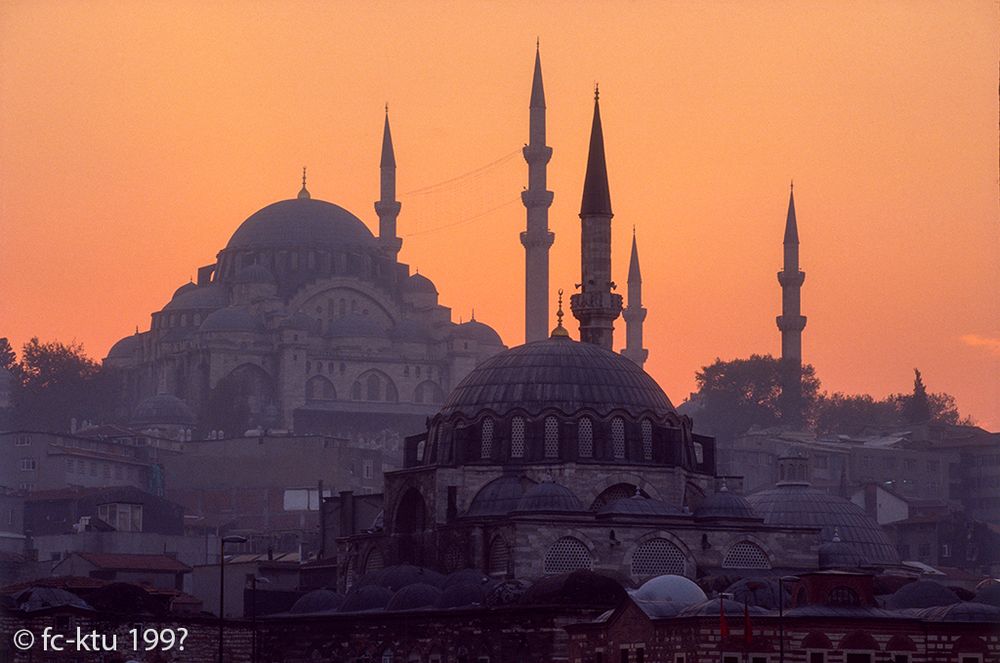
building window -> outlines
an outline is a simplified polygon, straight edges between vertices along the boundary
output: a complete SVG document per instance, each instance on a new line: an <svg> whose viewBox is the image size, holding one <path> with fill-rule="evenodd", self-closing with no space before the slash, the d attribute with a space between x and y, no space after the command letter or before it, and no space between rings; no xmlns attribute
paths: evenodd
<svg viewBox="0 0 1000 663"><path fill-rule="evenodd" d="M481 430L481 444L480 455L481 459L488 459L492 457L493 453L494 431L494 422L492 418L487 417L482 423Z"/></svg>
<svg viewBox="0 0 1000 663"><path fill-rule="evenodd" d="M593 457L593 424L590 418L584 417L578 421L578 455L582 458L589 458Z"/></svg>
<svg viewBox="0 0 1000 663"><path fill-rule="evenodd" d="M15 441L15 446L30 446L31 442L31 438L30 435L25 434L21 434L16 436Z"/></svg>
<svg viewBox="0 0 1000 663"><path fill-rule="evenodd" d="M488 571L490 575L506 575L509 570L510 551L506 542L501 536L496 536L491 540L488 552Z"/></svg>
<svg viewBox="0 0 1000 663"><path fill-rule="evenodd" d="M652 436L652 425L650 419L643 419L641 425L641 432L643 456L644 460L648 461L652 460L653 455Z"/></svg>
<svg viewBox="0 0 1000 663"><path fill-rule="evenodd" d="M592 566L592 560L590 552L584 543L573 537L563 537L550 547L544 556L544 574L555 574L566 573L580 569L590 570Z"/></svg>
<svg viewBox="0 0 1000 663"><path fill-rule="evenodd" d="M363 462L363 479L373 479L373 461L370 459L365 459Z"/></svg>
<svg viewBox="0 0 1000 663"><path fill-rule="evenodd" d="M771 565L767 555L758 545L749 541L742 541L733 545L727 552L723 561L722 568L748 569L770 569Z"/></svg>
<svg viewBox="0 0 1000 663"><path fill-rule="evenodd" d="M644 542L637 547L632 558L631 572L634 577L656 576L668 574L685 576L685 557L681 550L666 538L655 538Z"/></svg>
<svg viewBox="0 0 1000 663"><path fill-rule="evenodd" d="M830 592L828 601L831 605L844 606L860 606L860 600L858 594L851 588L844 586L837 586Z"/></svg>
<svg viewBox="0 0 1000 663"><path fill-rule="evenodd" d="M523 417L519 416L515 416L512 421L511 426L511 456L514 458L523 458L525 454L525 421Z"/></svg>
<svg viewBox="0 0 1000 663"><path fill-rule="evenodd" d="M142 505L135 504L107 503L98 506L98 517L119 531L142 532Z"/></svg>
<svg viewBox="0 0 1000 663"><path fill-rule="evenodd" d="M545 418L544 427L544 450L545 458L551 459L558 458L559 454L559 424L556 416L549 416Z"/></svg>
<svg viewBox="0 0 1000 663"><path fill-rule="evenodd" d="M20 458L19 466L21 471L33 471L37 469L37 464L35 459L30 457Z"/></svg>
<svg viewBox="0 0 1000 663"><path fill-rule="evenodd" d="M621 417L615 417L611 423L612 450L614 459L625 459L625 443L624 422Z"/></svg>

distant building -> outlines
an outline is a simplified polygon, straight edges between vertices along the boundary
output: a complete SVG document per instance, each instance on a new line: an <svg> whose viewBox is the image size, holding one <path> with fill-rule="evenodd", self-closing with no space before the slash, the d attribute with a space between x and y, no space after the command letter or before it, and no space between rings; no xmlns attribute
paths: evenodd
<svg viewBox="0 0 1000 663"><path fill-rule="evenodd" d="M184 585L184 575L191 573L191 568L174 558L166 555L77 552L73 552L53 567L53 576L81 576L116 582L126 582L160 588L181 590Z"/></svg>

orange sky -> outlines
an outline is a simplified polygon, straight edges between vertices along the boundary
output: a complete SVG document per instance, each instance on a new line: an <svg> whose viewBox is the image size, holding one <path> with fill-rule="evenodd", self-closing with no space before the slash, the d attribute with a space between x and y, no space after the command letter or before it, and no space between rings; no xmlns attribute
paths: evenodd
<svg viewBox="0 0 1000 663"><path fill-rule="evenodd" d="M524 209L517 198L528 173L516 151L527 139L527 106L536 34L541 37L551 159L552 286L570 289L579 277L579 207L595 81L599 81L613 205L616 278L624 285L631 226L638 226L647 309L648 369L677 404L694 388L694 371L715 359L778 352L778 271L789 178L795 177L804 284L804 353L829 391L888 393L909 390L917 366L932 391L949 391L983 426L1000 429L1000 247L998 191L998 11L996 2L550 2L546 3L74 2L1 1L0 15L0 331L18 346L31 336L81 342L95 357L139 325L222 247L242 220L271 201L294 196L305 163L313 196L339 203L377 229L372 203L377 196L382 104L389 101L399 170L401 259L436 281L443 304L494 325L510 346L522 342ZM493 167L423 193L409 193L494 163Z"/></svg>

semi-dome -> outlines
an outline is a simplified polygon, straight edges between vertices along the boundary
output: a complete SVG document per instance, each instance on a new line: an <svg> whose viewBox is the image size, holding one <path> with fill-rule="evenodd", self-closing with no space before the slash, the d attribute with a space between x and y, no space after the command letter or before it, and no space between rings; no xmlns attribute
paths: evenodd
<svg viewBox="0 0 1000 663"><path fill-rule="evenodd" d="M418 272L408 277L402 285L405 292L430 294L437 295L438 292L433 282L428 278Z"/></svg>
<svg viewBox="0 0 1000 663"><path fill-rule="evenodd" d="M568 415L587 409L601 415L623 410L635 416L645 413L664 415L674 411L670 401L656 382L630 359L592 344L577 342L567 338L555 338L525 344L494 355L480 364L452 391L441 412L442 416L461 414L471 417L486 409L502 415L515 410L525 411L530 415L554 408Z"/></svg>
<svg viewBox="0 0 1000 663"><path fill-rule="evenodd" d="M717 491L703 500L694 513L695 518L700 520L713 519L759 519L750 502L744 497L728 490L724 483Z"/></svg>
<svg viewBox="0 0 1000 663"><path fill-rule="evenodd" d="M199 328L200 332L260 332L265 331L262 322L247 309L243 307L231 306L213 312L206 317Z"/></svg>
<svg viewBox="0 0 1000 663"><path fill-rule="evenodd" d="M376 239L361 220L346 210L334 204L316 199L299 198L276 202L267 206L247 218L233 234L226 249L290 248L297 247L320 249L340 249L356 247L376 248Z"/></svg>
<svg viewBox="0 0 1000 663"><path fill-rule="evenodd" d="M132 334L117 341L109 350L107 356L108 359L132 359L142 346L142 342L141 337L137 334Z"/></svg>
<svg viewBox="0 0 1000 663"><path fill-rule="evenodd" d="M490 326L473 319L473 320L456 325L452 332L453 338L473 340L484 345L492 345L503 346L502 340L498 333Z"/></svg>
<svg viewBox="0 0 1000 663"><path fill-rule="evenodd" d="M850 546L871 565L899 565L899 557L895 548L875 520L866 514L862 508L846 499L823 492L805 483L782 483L774 488L752 494L746 497L756 512L768 525L812 527L821 529L820 540L831 541L836 529L841 540Z"/></svg>
<svg viewBox="0 0 1000 663"><path fill-rule="evenodd" d="M555 482L551 479L547 479L542 482L528 488L518 501L515 511L521 513L572 513L585 511L584 506L572 490Z"/></svg>
<svg viewBox="0 0 1000 663"><path fill-rule="evenodd" d="M197 289L199 287L192 281L190 281L179 287L173 294L172 299L175 299L186 292L190 292Z"/></svg>
<svg viewBox="0 0 1000 663"><path fill-rule="evenodd" d="M672 603L680 606L688 606L697 604L706 600L708 595L693 581L683 576L666 574L655 577L647 581L632 593L632 598L639 601Z"/></svg>
<svg viewBox="0 0 1000 663"><path fill-rule="evenodd" d="M177 290L174 296L163 310L212 310L227 306L228 298L225 288L214 284L203 286L188 287L194 284L189 284Z"/></svg>
<svg viewBox="0 0 1000 663"><path fill-rule="evenodd" d="M466 514L471 517L481 517L504 516L516 509L521 498L525 492L525 483L530 482L527 478L520 477L509 473L493 480L480 489L471 502Z"/></svg>
<svg viewBox="0 0 1000 663"><path fill-rule="evenodd" d="M442 592L438 587L425 583L414 583L401 588L395 593L386 606L386 610L392 611L415 610L433 607L441 599Z"/></svg>
<svg viewBox="0 0 1000 663"><path fill-rule="evenodd" d="M326 336L337 338L387 338L389 333L370 316L349 314L332 319L327 329Z"/></svg>
<svg viewBox="0 0 1000 663"><path fill-rule="evenodd" d="M192 425L195 420L194 414L189 406L183 401L177 397L169 394L160 394L145 399L137 406L131 419L131 423L137 425L155 424Z"/></svg>
<svg viewBox="0 0 1000 663"><path fill-rule="evenodd" d="M239 270L233 278L233 283L242 284L255 284L259 283L268 284L275 284L275 279L271 271L262 265L254 263Z"/></svg>

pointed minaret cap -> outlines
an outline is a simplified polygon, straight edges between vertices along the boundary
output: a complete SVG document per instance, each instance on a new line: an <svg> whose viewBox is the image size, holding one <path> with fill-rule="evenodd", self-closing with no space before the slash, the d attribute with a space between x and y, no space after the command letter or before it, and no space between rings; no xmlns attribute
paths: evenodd
<svg viewBox="0 0 1000 663"><path fill-rule="evenodd" d="M797 244L799 243L795 210L794 203L794 183L790 183L790 194L784 238L784 244Z"/></svg>
<svg viewBox="0 0 1000 663"><path fill-rule="evenodd" d="M384 168L388 167L395 168L396 166L388 116L388 106L386 103L385 112L385 116L383 138L380 167Z"/></svg>
<svg viewBox="0 0 1000 663"><path fill-rule="evenodd" d="M595 215L613 215L610 198L602 128L599 105L599 89L595 84L594 113L586 172L580 216Z"/></svg>
<svg viewBox="0 0 1000 663"><path fill-rule="evenodd" d="M298 199L309 199L312 197L306 187L306 167L303 167L302 178L302 187L297 196Z"/></svg>
<svg viewBox="0 0 1000 663"><path fill-rule="evenodd" d="M562 306L563 289L559 288L558 294L557 325L552 331L549 338L570 338L568 331L563 326L562 322L564 314Z"/></svg>
<svg viewBox="0 0 1000 663"><path fill-rule="evenodd" d="M545 108L545 103L544 92L540 59L540 50L539 48L540 42L536 39L536 55L529 107L530 108Z"/></svg>
<svg viewBox="0 0 1000 663"><path fill-rule="evenodd" d="M638 283L642 281L641 277L635 227L633 225L633 238L628 275L628 283Z"/></svg>

